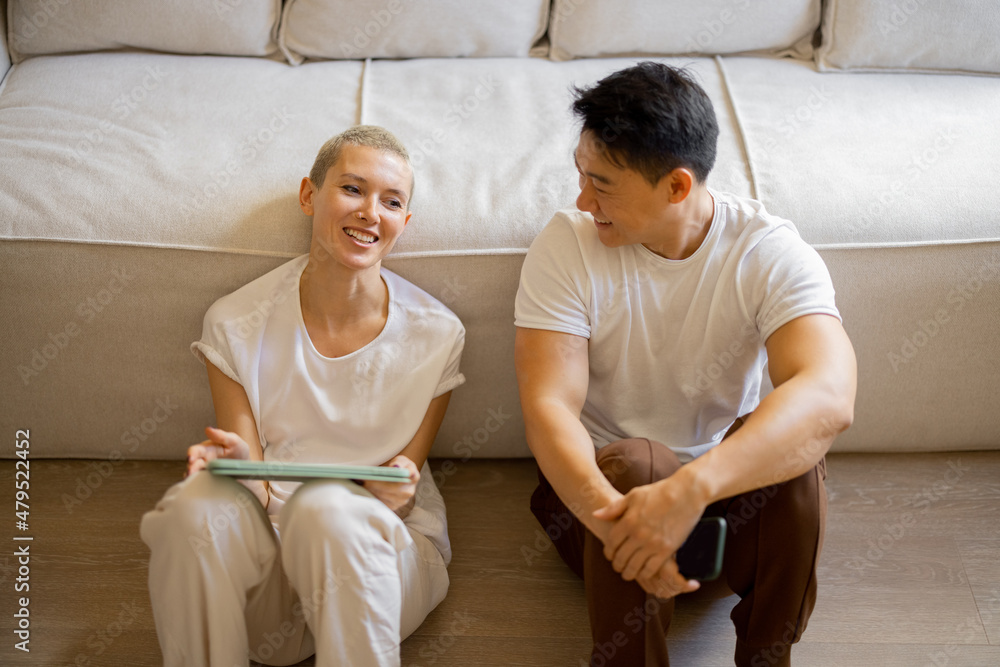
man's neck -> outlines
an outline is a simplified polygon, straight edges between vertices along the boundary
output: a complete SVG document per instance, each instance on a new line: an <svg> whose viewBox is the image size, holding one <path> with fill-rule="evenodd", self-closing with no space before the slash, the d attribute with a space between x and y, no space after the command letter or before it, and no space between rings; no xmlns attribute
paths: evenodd
<svg viewBox="0 0 1000 667"><path fill-rule="evenodd" d="M671 260L683 260L693 255L707 238L714 217L715 205L714 198L704 185L694 190L683 202L674 205L662 227L664 234L653 243L642 243L646 248L658 255Z"/></svg>

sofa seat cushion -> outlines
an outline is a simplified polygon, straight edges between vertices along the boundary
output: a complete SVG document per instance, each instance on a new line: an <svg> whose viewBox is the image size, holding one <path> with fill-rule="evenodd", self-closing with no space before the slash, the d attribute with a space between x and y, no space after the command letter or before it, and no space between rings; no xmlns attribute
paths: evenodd
<svg viewBox="0 0 1000 667"><path fill-rule="evenodd" d="M308 247L309 223L297 206L298 185L325 139L359 121L384 125L396 133L412 153L417 183L412 223L396 248L396 255L523 252L555 210L573 204L578 184L572 156L578 129L569 114L570 85L589 83L633 61L586 61L561 65L538 59L452 59L369 63L362 93L362 62L312 62L296 69L270 60L191 57L121 53L34 58L14 67L0 100L0 209L9 213L0 222L0 237L110 243L296 255ZM749 180L715 63L704 59L693 66L714 100L722 130L714 187L748 194Z"/></svg>
<svg viewBox="0 0 1000 667"><path fill-rule="evenodd" d="M362 63L326 62L298 70L273 60L123 53L36 57L13 67L0 100L0 208L6 213L0 221L0 236L90 242L296 254L308 245L309 228L298 214L297 189L323 140L356 122Z"/></svg>
<svg viewBox="0 0 1000 667"><path fill-rule="evenodd" d="M795 221L805 239L814 244L906 245L1000 239L997 212L1000 208L1000 188L996 188L996 175L1000 170L1000 123L985 122L984 110L994 109L1000 97L1000 79L975 76L818 73L811 64L791 60L734 58L724 60L735 104L744 129L759 196L771 211Z"/></svg>
<svg viewBox="0 0 1000 667"><path fill-rule="evenodd" d="M573 205L579 190L573 155L580 128L570 113L571 86L590 84L637 61L633 59L583 60L560 64L538 59L472 60L455 59L434 61L375 61L368 76L364 121L390 127L411 151L417 182L411 226L399 241L395 253L408 256L524 252L555 210ZM687 64L710 95L719 118L720 132L717 165L710 177L712 186L748 195L749 180L738 135L716 64L710 59L666 59L673 64Z"/></svg>

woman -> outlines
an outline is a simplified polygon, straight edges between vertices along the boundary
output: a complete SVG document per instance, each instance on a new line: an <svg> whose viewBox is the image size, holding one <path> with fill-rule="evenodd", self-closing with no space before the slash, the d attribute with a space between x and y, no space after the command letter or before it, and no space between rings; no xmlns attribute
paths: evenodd
<svg viewBox="0 0 1000 667"><path fill-rule="evenodd" d="M317 665L399 665L399 642L415 629L447 593L450 555L443 502L424 464L447 407L451 390L464 382L459 366L465 331L457 317L431 296L380 265L409 221L413 176L407 152L393 135L379 127L357 126L326 142L299 190L300 208L313 219L310 251L214 303L205 316L203 335L191 348L206 365L218 427L206 429L208 440L189 448L187 473L142 520L141 535L151 550L149 586L164 665L246 665L248 658L272 665L291 665L315 653ZM397 466L410 471L410 483L314 481L305 484L220 478L202 470L214 458Z"/></svg>

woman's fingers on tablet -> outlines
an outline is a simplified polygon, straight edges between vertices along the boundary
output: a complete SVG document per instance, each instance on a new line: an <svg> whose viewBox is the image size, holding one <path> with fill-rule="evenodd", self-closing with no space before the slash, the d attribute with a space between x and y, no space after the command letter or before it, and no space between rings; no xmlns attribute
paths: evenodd
<svg viewBox="0 0 1000 667"><path fill-rule="evenodd" d="M249 459L249 447L246 443L237 433L220 429L216 427L208 426L205 430L210 439L208 442L215 444L219 451L218 457L222 458Z"/></svg>
<svg viewBox="0 0 1000 667"><path fill-rule="evenodd" d="M398 455L389 461L388 466L406 469L410 474L410 483L414 484L418 482L420 477L420 473L413 461L404 455Z"/></svg>

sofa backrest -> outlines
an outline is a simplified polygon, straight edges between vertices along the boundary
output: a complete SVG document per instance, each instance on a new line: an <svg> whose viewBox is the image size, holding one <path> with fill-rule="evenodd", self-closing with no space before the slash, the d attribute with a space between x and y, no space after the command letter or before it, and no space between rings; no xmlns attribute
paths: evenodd
<svg viewBox="0 0 1000 667"><path fill-rule="evenodd" d="M696 3L685 0L553 0L550 34L552 57L558 60L582 57L606 57L638 54L661 55L688 54L722 54L757 52L788 54L804 58L812 57L812 41L820 22L820 0L702 0Z"/></svg>
<svg viewBox="0 0 1000 667"><path fill-rule="evenodd" d="M962 73L974 72L1000 74L1000 8L995 0L899 0L889 3L884 0L827 0L824 16L821 45L817 51L816 61L820 70L907 71L938 71Z"/></svg>
<svg viewBox="0 0 1000 667"><path fill-rule="evenodd" d="M306 57L333 59L442 57L509 57L528 56L533 45L546 33L550 0L505 0L501 2L471 2L465 0L379 0L364 2L353 0L286 0L280 34L280 45L290 62L298 64Z"/></svg>
<svg viewBox="0 0 1000 667"><path fill-rule="evenodd" d="M277 51L276 36L281 0L55 0L9 0L9 37L10 53L14 64L30 56L72 52L135 48L187 54L213 54L239 56L263 56Z"/></svg>

